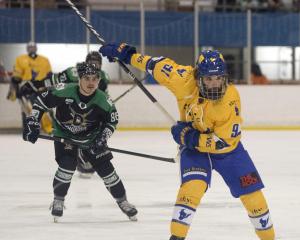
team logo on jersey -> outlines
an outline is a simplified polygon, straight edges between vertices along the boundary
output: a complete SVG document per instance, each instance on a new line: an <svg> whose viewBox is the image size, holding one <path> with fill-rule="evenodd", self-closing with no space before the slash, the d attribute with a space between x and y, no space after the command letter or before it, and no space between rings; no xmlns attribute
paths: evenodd
<svg viewBox="0 0 300 240"><path fill-rule="evenodd" d="M87 107L87 105L85 103L81 102L77 105L82 109L86 109Z"/></svg>
<svg viewBox="0 0 300 240"><path fill-rule="evenodd" d="M75 116L73 118L73 124L78 126L79 125L83 122L83 117L81 115L77 114L75 114Z"/></svg>
<svg viewBox="0 0 300 240"><path fill-rule="evenodd" d="M240 177L240 181L241 185L243 188L248 187L250 186L258 183L261 182L260 178L256 172L252 172L247 175Z"/></svg>
<svg viewBox="0 0 300 240"><path fill-rule="evenodd" d="M71 119L64 122L61 122L61 125L63 125L63 127L67 129L74 134L86 131L88 127L92 125L94 121L90 121L87 119L90 114L92 113L93 109L92 109L86 113L81 114L76 112L69 104L70 115Z"/></svg>

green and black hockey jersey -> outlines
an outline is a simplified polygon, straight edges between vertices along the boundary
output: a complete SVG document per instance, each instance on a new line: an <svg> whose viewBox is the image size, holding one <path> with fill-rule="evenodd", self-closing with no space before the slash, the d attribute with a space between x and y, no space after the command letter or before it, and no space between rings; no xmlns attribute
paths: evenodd
<svg viewBox="0 0 300 240"><path fill-rule="evenodd" d="M104 128L109 128L113 133L118 123L118 113L112 101L106 93L98 89L89 97L80 94L78 84L71 83L69 84L58 84L55 89L48 90L39 94L34 103L32 114L40 120L42 113L46 111L53 111L54 126L53 135L55 136L73 140L88 144L93 141L98 133L101 133Z"/></svg>

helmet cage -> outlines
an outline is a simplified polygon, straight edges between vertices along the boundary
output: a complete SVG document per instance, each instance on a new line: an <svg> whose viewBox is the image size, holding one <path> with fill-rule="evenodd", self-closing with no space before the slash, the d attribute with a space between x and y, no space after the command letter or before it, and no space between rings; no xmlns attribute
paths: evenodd
<svg viewBox="0 0 300 240"><path fill-rule="evenodd" d="M208 88L204 81L204 79L206 76L201 77L197 80L200 91L200 95L205 98L212 100L218 100L222 98L225 94L228 84L228 76L226 75L222 75L222 82L220 86L218 87ZM219 76L221 75L216 75ZM209 77L208 75L207 77Z"/></svg>
<svg viewBox="0 0 300 240"><path fill-rule="evenodd" d="M195 77L199 86L200 94L203 97L212 100L216 100L221 99L224 95L226 91L228 83L227 67L224 58L222 54L215 50L214 51L208 50L206 51L202 51L197 61L195 71ZM222 79L220 86L216 87L208 88L204 81L205 77L211 77L214 76L221 77Z"/></svg>

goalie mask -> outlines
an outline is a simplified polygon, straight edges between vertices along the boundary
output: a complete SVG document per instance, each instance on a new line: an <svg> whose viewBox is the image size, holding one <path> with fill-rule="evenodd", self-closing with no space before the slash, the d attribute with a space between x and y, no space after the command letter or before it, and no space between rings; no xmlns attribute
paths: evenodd
<svg viewBox="0 0 300 240"><path fill-rule="evenodd" d="M80 62L82 63L78 63L76 66L79 78L81 79L83 76L88 75L96 75L98 79L99 77L99 71L95 64L85 63L87 62Z"/></svg>
<svg viewBox="0 0 300 240"><path fill-rule="evenodd" d="M36 43L31 41L32 42L28 42L26 46L26 48L28 55L32 58L36 58L37 56L37 47Z"/></svg>
<svg viewBox="0 0 300 240"><path fill-rule="evenodd" d="M88 63L95 64L99 71L100 69L101 71L102 63L102 58L99 52L95 51L92 51L88 53L86 57L86 63Z"/></svg>
<svg viewBox="0 0 300 240"><path fill-rule="evenodd" d="M209 51L202 51L200 55L196 64L195 73L195 77L197 81L200 91L200 95L205 98L212 100L217 100L221 99L224 95L226 91L228 83L228 79L227 70L226 64L222 54L217 51L207 50Z"/></svg>

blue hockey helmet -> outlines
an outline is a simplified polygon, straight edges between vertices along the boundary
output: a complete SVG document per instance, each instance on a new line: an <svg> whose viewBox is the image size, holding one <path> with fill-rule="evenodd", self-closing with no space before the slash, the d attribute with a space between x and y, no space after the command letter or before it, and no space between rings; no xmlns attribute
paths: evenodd
<svg viewBox="0 0 300 240"><path fill-rule="evenodd" d="M226 92L228 81L227 71L227 67L223 56L220 52L216 51L207 50L201 52L196 64L195 73L195 78L197 79L198 85L200 89L200 95L205 98L213 100L217 100L222 98ZM220 86L216 87L209 88L204 82L204 78L209 79L213 76L217 76L221 81Z"/></svg>

